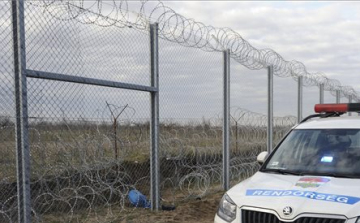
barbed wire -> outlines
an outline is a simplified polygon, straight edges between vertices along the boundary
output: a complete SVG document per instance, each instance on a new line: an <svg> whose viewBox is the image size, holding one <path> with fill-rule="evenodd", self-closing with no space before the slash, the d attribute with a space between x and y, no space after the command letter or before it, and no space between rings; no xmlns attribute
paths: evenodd
<svg viewBox="0 0 360 223"><path fill-rule="evenodd" d="M106 108L95 111L98 116L93 122L85 119L69 121L64 111L60 121L52 120L48 123L40 116L37 122L30 122L29 134L31 157L31 189L33 222L51 222L48 218L56 216L65 222L109 221L123 217L118 213L131 207L126 197L131 189L137 189L146 194L149 190L150 175L149 166L150 143L149 123L132 121L136 111L130 106L116 106L108 103ZM293 77L304 76L304 86L324 84L326 91L342 90L344 96L351 95L355 96L356 92L350 87L341 87L340 82L327 78L323 73L309 74L302 63L295 61L286 61L274 51L269 49L258 50L253 47L234 31L228 28L215 28L181 16L161 2L145 1L98 1L94 2L65 0L61 1L42 0L26 2L41 7L44 11L63 21L74 20L84 24L93 24L104 27L114 26L119 28L130 27L147 32L149 22L158 22L160 37L187 47L193 47L208 51L215 52L229 48L234 59L250 69L262 69L269 65L274 65L276 75L284 77ZM220 187L222 171L222 141L221 114L197 124L160 123L161 133L160 137L161 183L162 201L172 203L195 197L201 197ZM240 108L232 108L231 113L231 123L230 176L233 183L255 174L259 166L255 159L259 152L266 149L266 134L267 116ZM0 222L17 222L16 162L13 122L5 119L0 125L0 140L1 144L0 157L1 178L0 185ZM274 144L278 141L297 120L294 116L274 118Z"/></svg>
<svg viewBox="0 0 360 223"><path fill-rule="evenodd" d="M238 33L230 28L217 28L185 17L175 11L160 1L131 1L127 0L113 1L108 1L100 0L92 2L81 0L64 0L60 1L46 0L39 1L29 1L29 3L44 8L44 11L49 13L54 17L61 20L75 20L84 24L93 24L104 27L114 26L120 28L129 27L144 31L148 29L149 22L157 22L159 25L159 36L169 41L174 42L187 47L193 47L208 51L222 51L225 49L229 49L233 59L248 68L254 70L263 69L271 65L274 67L274 74L281 77L293 77L297 82L297 77L303 76L303 86L319 86L323 84L325 90L330 91L332 95L336 96L336 91L340 91L342 97L352 97L353 100L360 101L360 93L355 91L353 87L349 86L342 86L339 80L328 78L324 73L318 72L313 73L309 72L304 64L296 60L288 61L275 51L271 49L257 49L248 42Z"/></svg>
<svg viewBox="0 0 360 223"><path fill-rule="evenodd" d="M127 196L131 189L141 190L146 195L149 191L150 172L148 164L149 156L149 128L148 124L132 122L122 123L120 119L118 133L114 135L108 109L104 108L99 113L108 124L99 121L98 124L93 124L69 121L63 116L63 123L44 122L37 124L32 124L29 133L32 169L31 180L32 213L34 222L47 222L54 216L60 217L63 222L80 222L95 221L102 222L125 217L120 214L125 210L131 208ZM177 204L181 201L195 197L200 198L213 191L221 190L222 160L222 135L221 118L217 117L194 124L160 123L161 132L159 153L161 161L161 179L162 203ZM230 170L231 181L235 183L254 174L260 168L255 158L260 152L266 149L266 116L239 108L232 108L231 115L233 120L231 124L231 153ZM1 171L0 192L0 222L17 222L17 191L13 189L16 184L16 156L13 146L14 125L0 127L1 154L0 165ZM278 141L282 136L296 121L296 117L276 117L275 122L275 130L274 141ZM136 112L130 106L114 106L125 113L132 115ZM114 144L114 137L119 145L119 156L115 157Z"/></svg>

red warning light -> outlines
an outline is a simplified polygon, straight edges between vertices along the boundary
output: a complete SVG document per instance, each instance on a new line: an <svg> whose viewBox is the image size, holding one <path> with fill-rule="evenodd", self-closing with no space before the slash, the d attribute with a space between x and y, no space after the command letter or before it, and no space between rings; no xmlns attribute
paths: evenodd
<svg viewBox="0 0 360 223"><path fill-rule="evenodd" d="M316 113L321 113L326 112L324 113L337 112L341 113L350 112L360 112L360 103L351 103L347 104L316 104L314 109Z"/></svg>

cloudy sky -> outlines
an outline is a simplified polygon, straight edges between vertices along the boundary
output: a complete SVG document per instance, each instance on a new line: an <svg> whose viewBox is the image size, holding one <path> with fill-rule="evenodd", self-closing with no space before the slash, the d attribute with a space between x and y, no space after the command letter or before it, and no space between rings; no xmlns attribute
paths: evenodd
<svg viewBox="0 0 360 223"><path fill-rule="evenodd" d="M229 27L236 31L253 46L259 49L266 48L271 48L288 60L297 60L303 62L310 72L324 72L328 77L340 80L343 85L350 85L360 92L359 64L360 60L360 2L332 1L328 2L296 1L267 1L263 2L251 1L180 1L167 1L164 3L186 17L217 27Z"/></svg>
<svg viewBox="0 0 360 223"><path fill-rule="evenodd" d="M310 73L322 72L330 78L339 80L343 86L351 86L360 93L360 2L267 1L164 1L163 3L185 17L210 26L231 28L254 47L258 49L271 48L288 61L294 60L302 62ZM61 10L53 8L46 10L35 5L27 5L26 29L27 59L28 69L32 69L60 73L145 85L149 85L149 60L148 33L133 28L108 26L102 27L92 23L95 19L90 14L81 18L83 23L68 19ZM222 52L206 52L202 50L183 46L160 39L159 45L160 85L160 114L163 119L186 120L216 117L222 112ZM121 107L127 105L136 111L136 118L149 118L149 105L148 94L129 91L37 80L30 79L29 84L30 113L34 116L58 116L94 118L94 114L102 113L101 117L110 115L105 102ZM232 60L231 65L231 106L266 114L267 70L251 70ZM275 77L274 108L276 116L296 115L297 83L291 78ZM6 2L2 2L0 23L2 31L0 43L8 43L11 30L9 7ZM304 116L313 113L313 105L319 101L319 91L317 87L305 87L304 92ZM11 67L11 60L4 60L0 69L3 78L7 77ZM111 16L116 15L111 9L111 1L103 1L102 13ZM130 10L138 13L139 1L128 1ZM325 91L325 102L334 103L336 97ZM2 58L11 58L11 51L2 51ZM151 7L159 2L147 2L146 12L151 11ZM90 5L92 10L98 5L85 0L85 6ZM1 107L5 115L8 105ZM54 19L54 17L67 18L63 20ZM342 98L341 102L347 102L347 98Z"/></svg>
<svg viewBox="0 0 360 223"><path fill-rule="evenodd" d="M207 1L209 2L198 1L178 2L168 1L164 3L168 5L184 16L190 18L218 27L229 27L236 31L245 39L258 49L265 48L271 48L281 54L285 59L290 60L295 59L303 62L310 70L326 72L331 77L334 75L347 76L339 80L346 84L354 84L349 75L355 75L353 69L356 69L360 59L359 51L360 47L359 37L360 31L360 2L332 1L328 2L294 1L281 2L273 1L258 2L240 1ZM358 83L357 87L359 91L360 86Z"/></svg>
<svg viewBox="0 0 360 223"><path fill-rule="evenodd" d="M216 27L229 27L236 31L253 46L259 49L270 48L276 51L286 60L296 60L304 63L309 72L323 72L327 77L339 80L343 86L352 86L356 91L360 91L360 9L360 2L331 1L327 2L297 1L267 1L261 2L253 1L164 1L165 4L184 16ZM287 98L295 89L296 85L279 78L275 80L275 96ZM311 113L312 105L318 101L317 89L312 87L305 90L304 107L304 113ZM295 114L292 110L288 108L288 104L275 99L276 106L284 107L277 112L283 115L282 110ZM330 94L326 94L325 102L334 102L335 100ZM251 107L264 111L263 106L249 105ZM242 75L252 76L257 74L252 71ZM253 92L262 91L253 87ZM346 97L341 100L347 101ZM258 98L259 102L264 100Z"/></svg>

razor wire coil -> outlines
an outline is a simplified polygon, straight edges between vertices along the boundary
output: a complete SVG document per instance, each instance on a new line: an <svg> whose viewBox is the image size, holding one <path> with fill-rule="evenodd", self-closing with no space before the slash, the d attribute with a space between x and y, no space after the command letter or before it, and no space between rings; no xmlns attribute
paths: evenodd
<svg viewBox="0 0 360 223"><path fill-rule="evenodd" d="M78 131L78 121L75 126L70 121L65 124L66 129L59 131L60 125L32 125L29 136L31 141L31 151L32 175L30 184L32 192L32 214L35 222L46 222L49 215L61 213L62 221L67 222L85 222L96 214L99 207L109 209L104 219L109 221L115 218L113 211L121 212L130 207L127 198L129 191L135 188L144 192L148 192L149 171L146 163L149 158L148 140L137 133L150 131L147 125L122 125L122 131L117 139L120 142L124 140L129 142L122 144L118 160L114 156L114 145L112 131L104 131L103 123L99 121L85 131ZM221 121L216 115L209 122L189 125L161 122L160 153L162 181L161 179L162 201L173 204L180 201L192 198L200 198L219 187L221 180L222 170ZM231 147L230 174L232 182L236 182L252 175L258 170L259 166L256 161L257 154L266 149L266 116L239 108L232 108L231 136L232 142ZM17 193L13 186L16 182L16 175L1 176L0 188L3 193L0 197L0 219L5 222L16 222L17 206ZM296 117L277 117L274 122L276 127L275 134L277 142L283 135L296 121ZM13 132L14 125L0 128L0 139L5 142ZM10 156L15 160L15 153L12 149L12 143L7 142L8 147L3 147L2 153L14 153ZM146 158L142 160L131 155L145 149ZM138 140L127 140L126 138L138 138ZM0 165L4 168L4 163L0 161ZM65 128L63 122L60 128ZM16 171L9 171L5 173L11 173Z"/></svg>
<svg viewBox="0 0 360 223"><path fill-rule="evenodd" d="M309 72L304 64L296 60L288 61L275 51L271 49L257 49L248 42L238 33L230 28L217 28L185 17L175 11L160 1L130 1L126 0L116 1L107 1L99 0L91 3L83 0L65 0L61 1L47 0L31 1L28 3L41 7L55 18L62 20L75 20L84 24L92 24L104 27L115 26L120 28L129 27L144 31L149 29L149 22L155 22L159 24L159 37L184 46L198 48L207 51L215 51L217 52L229 49L232 58L249 69L257 70L266 68L268 66L273 66L275 75L282 77L293 77L296 81L299 76L303 77L303 86L317 86L324 85L324 89L331 92L331 94L336 95L336 91L341 91L341 97L351 97L355 100L360 101L359 92L356 92L352 86L342 86L340 81L326 77L325 73L317 72Z"/></svg>

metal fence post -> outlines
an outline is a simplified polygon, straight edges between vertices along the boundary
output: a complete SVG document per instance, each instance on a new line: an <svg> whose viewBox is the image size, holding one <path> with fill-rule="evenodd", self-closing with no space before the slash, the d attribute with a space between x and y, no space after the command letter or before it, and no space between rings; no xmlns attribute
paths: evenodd
<svg viewBox="0 0 360 223"><path fill-rule="evenodd" d="M340 103L340 90L336 90L336 103Z"/></svg>
<svg viewBox="0 0 360 223"><path fill-rule="evenodd" d="M319 102L320 104L324 104L324 84L320 84L319 89L320 93L320 97Z"/></svg>
<svg viewBox="0 0 360 223"><path fill-rule="evenodd" d="M267 152L269 153L272 151L273 147L273 75L274 71L273 70L273 66L268 66L268 115L267 134Z"/></svg>
<svg viewBox="0 0 360 223"><path fill-rule="evenodd" d="M298 120L297 120L299 124L301 122L302 118L303 102L303 76L299 76L298 79L298 107L297 105L298 109L297 116Z"/></svg>
<svg viewBox="0 0 360 223"><path fill-rule="evenodd" d="M223 80L223 97L224 95L223 104L223 177L223 188L224 190L228 190L230 186L230 145L230 103L230 50L225 50L224 52L223 50L224 66L223 64L224 69Z"/></svg>
<svg viewBox="0 0 360 223"><path fill-rule="evenodd" d="M15 105L16 113L16 143L17 151L16 149L17 175L17 185L18 207L18 222L31 222L31 205L30 182L30 156L28 134L28 122L27 99L26 67L25 42L24 4L24 0L11 0L12 8L13 43L14 65Z"/></svg>
<svg viewBox="0 0 360 223"><path fill-rule="evenodd" d="M150 163L151 172L150 174L151 180L150 184L151 184L150 194L151 200L151 210L159 210L160 202L160 194L159 185L160 179L159 166L159 158L158 154L159 146L159 87L159 72L158 49L158 25L159 24L155 23L150 25L150 40L151 74L151 86L157 88L157 92L151 92L151 117L150 130L151 134Z"/></svg>

